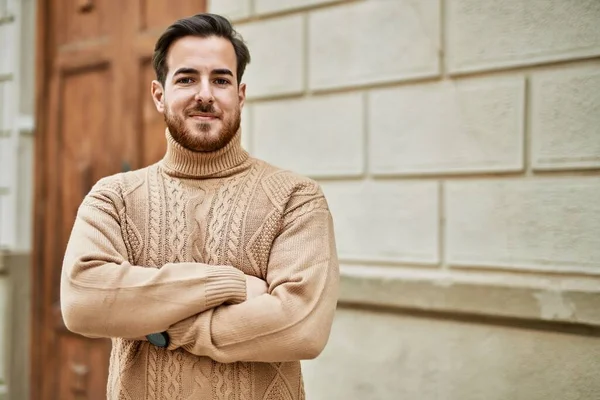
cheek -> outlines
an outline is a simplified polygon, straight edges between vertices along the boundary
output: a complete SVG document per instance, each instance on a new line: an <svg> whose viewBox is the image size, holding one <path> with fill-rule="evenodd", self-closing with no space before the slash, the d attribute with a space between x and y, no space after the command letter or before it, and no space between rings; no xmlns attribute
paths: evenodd
<svg viewBox="0 0 600 400"><path fill-rule="evenodd" d="M235 96L227 95L228 96L223 96L218 99L220 107L226 112L232 112L236 110L239 106L239 100L236 93L236 95Z"/></svg>
<svg viewBox="0 0 600 400"><path fill-rule="evenodd" d="M179 98L171 98L170 101L164 106L168 109L168 113L178 115L183 113L183 112L187 106L187 102L183 99Z"/></svg>

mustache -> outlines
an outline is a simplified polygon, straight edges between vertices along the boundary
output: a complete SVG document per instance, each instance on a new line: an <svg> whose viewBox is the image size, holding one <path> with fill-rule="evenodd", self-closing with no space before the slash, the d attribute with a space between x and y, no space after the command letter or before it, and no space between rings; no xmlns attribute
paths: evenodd
<svg viewBox="0 0 600 400"><path fill-rule="evenodd" d="M187 111L187 114L201 113L216 114L216 110L213 104L198 104L198 105L192 108Z"/></svg>

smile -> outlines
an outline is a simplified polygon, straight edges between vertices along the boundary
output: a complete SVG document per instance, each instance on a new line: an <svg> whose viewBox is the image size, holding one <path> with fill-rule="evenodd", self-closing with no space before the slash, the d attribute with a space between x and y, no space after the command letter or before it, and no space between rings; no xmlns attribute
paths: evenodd
<svg viewBox="0 0 600 400"><path fill-rule="evenodd" d="M215 115L209 114L197 114L195 115L190 115L190 117L197 120L206 121L215 120L219 118Z"/></svg>

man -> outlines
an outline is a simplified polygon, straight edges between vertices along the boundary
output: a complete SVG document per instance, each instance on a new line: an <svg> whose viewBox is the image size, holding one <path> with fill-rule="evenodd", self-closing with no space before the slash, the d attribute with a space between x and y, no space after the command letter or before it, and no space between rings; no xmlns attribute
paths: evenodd
<svg viewBox="0 0 600 400"><path fill-rule="evenodd" d="M101 179L81 203L65 255L61 284L61 306L65 323L69 330L90 337L112 338L108 399L286 399L293 400L305 398L299 360L315 358L322 351L328 339L337 299L339 274L331 216L321 190L315 182L251 157L241 148L240 113L245 101L246 84L240 83L250 57L247 47L225 18L211 14L201 14L175 22L157 41L153 61L157 79L152 82L152 94L157 110L164 114L168 147L164 158L154 166Z"/></svg>

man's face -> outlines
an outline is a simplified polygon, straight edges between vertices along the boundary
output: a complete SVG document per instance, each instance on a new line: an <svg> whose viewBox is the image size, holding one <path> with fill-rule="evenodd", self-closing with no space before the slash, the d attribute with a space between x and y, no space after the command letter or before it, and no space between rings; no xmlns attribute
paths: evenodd
<svg viewBox="0 0 600 400"><path fill-rule="evenodd" d="M241 111L245 98L245 84L238 85L236 73L237 61L233 45L226 39L214 36L206 38L187 36L174 41L168 50L167 61L168 70L164 86L157 81L152 81L152 94L157 110L163 114L168 128L174 139L184 147L194 151L204 152L215 151L227 145L239 129Z"/></svg>

